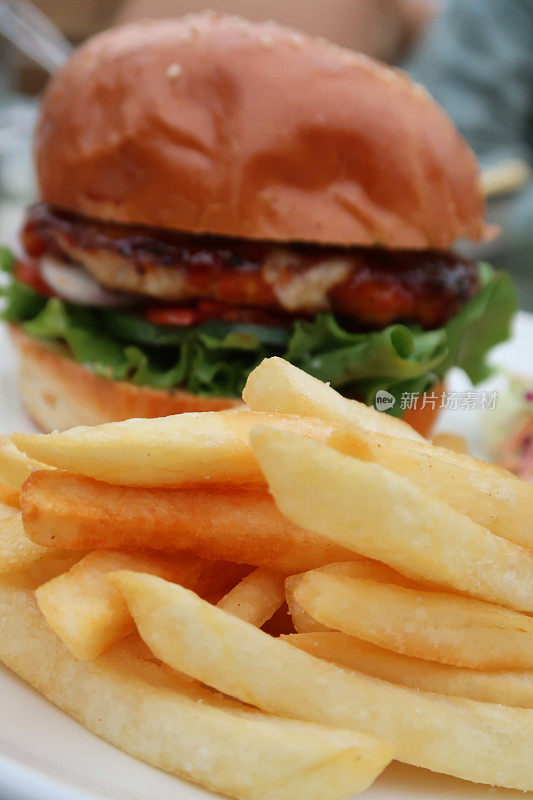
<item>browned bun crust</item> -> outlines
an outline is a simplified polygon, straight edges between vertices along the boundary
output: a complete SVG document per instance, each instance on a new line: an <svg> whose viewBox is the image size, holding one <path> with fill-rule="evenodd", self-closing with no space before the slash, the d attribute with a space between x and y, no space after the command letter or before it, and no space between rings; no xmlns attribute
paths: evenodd
<svg viewBox="0 0 533 800"><path fill-rule="evenodd" d="M237 237L400 248L446 248L461 236L480 239L488 232L483 222L484 204L475 157L442 109L408 77L369 58L296 33L273 23L248 23L238 18L205 13L174 20L151 21L125 26L100 34L81 47L50 83L43 103L35 147L40 188L43 201L95 218Z"/></svg>
<svg viewBox="0 0 533 800"><path fill-rule="evenodd" d="M73 360L61 346L45 344L27 335L16 325L11 324L8 329L19 356L19 391L28 414L42 431L64 430L77 425L93 425L132 418L150 418L186 412L217 411L242 405L240 400L228 398L209 398L199 397L183 391L168 392L105 379L97 376ZM438 416L439 403L408 411L404 419L424 436L429 436ZM434 391L439 396L444 388L440 386Z"/></svg>
<svg viewBox="0 0 533 800"><path fill-rule="evenodd" d="M19 355L19 390L24 405L29 415L41 430L48 432L56 429L63 430L79 425L93 425L136 417L156 417L191 411L216 411L241 405L241 400L226 398L206 398L196 396L184 391L169 392L139 386L129 383L112 381L95 375L68 356L63 348L43 343L27 335L17 325L9 325L11 336Z"/></svg>

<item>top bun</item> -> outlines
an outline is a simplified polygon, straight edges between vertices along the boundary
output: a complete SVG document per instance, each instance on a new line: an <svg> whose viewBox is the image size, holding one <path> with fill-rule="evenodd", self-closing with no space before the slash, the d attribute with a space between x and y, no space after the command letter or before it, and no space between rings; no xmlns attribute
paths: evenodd
<svg viewBox="0 0 533 800"><path fill-rule="evenodd" d="M449 247L458 237L482 238L485 233L483 200L475 157L441 108L404 74L361 55L297 33L272 22L254 23L209 12L174 20L149 21L112 29L88 41L51 80L43 103L35 144L40 193L45 202L98 219L247 238L419 249Z"/></svg>

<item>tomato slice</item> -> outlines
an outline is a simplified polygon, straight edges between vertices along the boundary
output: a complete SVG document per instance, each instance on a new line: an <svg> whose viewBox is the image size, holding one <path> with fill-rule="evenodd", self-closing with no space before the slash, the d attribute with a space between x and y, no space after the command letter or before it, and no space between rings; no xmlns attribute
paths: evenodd
<svg viewBox="0 0 533 800"><path fill-rule="evenodd" d="M194 306L177 305L168 307L155 305L147 307L144 312L145 319L153 324L167 326L186 327L213 320L229 322L254 324L267 326L282 327L290 324L290 317L281 313L257 307L244 307L218 301L207 301L200 301Z"/></svg>
<svg viewBox="0 0 533 800"><path fill-rule="evenodd" d="M147 321L155 325L167 326L186 327L199 323L199 316L198 309L185 307L149 307L144 311L144 316Z"/></svg>
<svg viewBox="0 0 533 800"><path fill-rule="evenodd" d="M17 260L14 271L15 278L20 282L25 284L38 293L46 297L52 297L56 294L46 282L42 279L38 263L34 261L26 260L25 261Z"/></svg>

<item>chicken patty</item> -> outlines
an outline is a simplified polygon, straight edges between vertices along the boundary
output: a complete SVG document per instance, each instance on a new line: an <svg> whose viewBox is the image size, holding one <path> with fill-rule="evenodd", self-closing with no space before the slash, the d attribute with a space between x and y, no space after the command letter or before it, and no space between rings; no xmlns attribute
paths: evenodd
<svg viewBox="0 0 533 800"><path fill-rule="evenodd" d="M283 244L195 235L180 232L91 220L41 204L30 209L22 233L22 240L28 254L36 259L46 254L83 266L104 287L167 303L192 303L203 300L280 312L293 316L306 316L326 309L340 317L371 328L381 328L396 321L417 323L428 329L439 327L458 312L479 289L479 273L475 262L449 252L388 250L381 248L344 248L295 243Z"/></svg>

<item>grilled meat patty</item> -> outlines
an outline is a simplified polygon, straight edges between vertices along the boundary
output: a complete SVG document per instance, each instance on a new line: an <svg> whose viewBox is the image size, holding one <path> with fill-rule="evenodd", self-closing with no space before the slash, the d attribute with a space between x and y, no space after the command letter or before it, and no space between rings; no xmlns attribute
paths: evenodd
<svg viewBox="0 0 533 800"><path fill-rule="evenodd" d="M352 324L380 328L397 321L418 323L426 328L439 327L458 312L479 289L478 269L475 262L448 252L432 251L396 251L379 248L344 248L292 243L287 245L188 234L175 231L103 222L85 218L41 204L29 211L22 233L22 240L28 254L37 259L46 254L81 265L104 287L175 305L211 301L249 309L260 309L284 317L307 316L326 309Z"/></svg>

